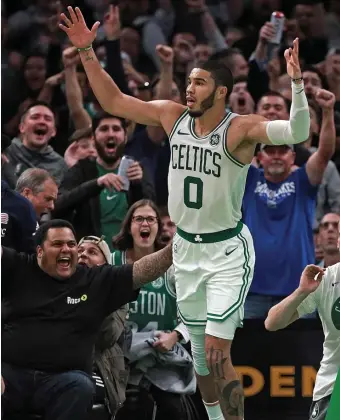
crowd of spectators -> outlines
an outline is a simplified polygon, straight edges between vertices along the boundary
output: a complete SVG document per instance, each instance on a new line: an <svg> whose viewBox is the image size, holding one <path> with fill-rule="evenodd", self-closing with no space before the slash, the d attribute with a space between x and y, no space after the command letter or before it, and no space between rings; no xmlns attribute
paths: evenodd
<svg viewBox="0 0 340 420"><path fill-rule="evenodd" d="M189 72L212 57L224 63L233 71L234 87L227 105L228 110L242 115L256 113L272 120L289 120L291 95L290 80L286 73L283 50L299 37L301 65L311 120L309 140L297 146L262 146L257 151L249 171L243 205L243 218L253 236L257 261L252 286L246 302L245 317L264 319L271 307L295 290L304 266L313 262L325 267L340 261L337 245L337 225L340 219L340 2L336 0L41 0L2 0L1 151L2 244L28 253L35 252L34 234L37 228L50 219L63 219L72 223L79 246L79 261L90 266L90 245L98 250L101 260L92 264L123 264L124 260L114 261L114 255L123 255L133 262L144 256L130 225L138 207L151 212L137 222L152 238L151 253L171 242L176 229L167 212L167 178L170 155L169 141L162 128L140 125L103 112L90 87L76 50L59 28L60 14L70 5L80 7L89 28L97 20L101 21L94 49L102 65L121 90L142 100L165 99L185 103L185 86ZM162 310L162 293L174 299L174 292L167 285L166 272L161 285L144 291L138 299L157 299L157 304L135 331L156 332L160 323L170 336L150 335L149 340L161 340L155 351L166 353L176 344L184 353L187 341L185 329L177 328L175 315L168 323L152 315ZM155 391L154 396L161 408L156 419L177 418L185 420L197 416L187 400L178 405L177 394L183 396L184 392L169 392L171 398L164 403L162 394L150 379L150 375L134 383L139 386L146 381ZM94 377L104 376L103 354L120 339L124 328L105 336L105 327L101 334L109 343L95 359ZM270 21L272 11L282 10L286 17L280 45L269 42L276 30ZM130 184L126 190L118 172L124 154L135 160L126 172ZM109 395L108 409L113 413L122 405L125 398L119 391ZM138 309L145 311L140 300L130 305L130 327L136 323ZM129 311L125 306L106 320L108 325L122 320ZM120 370L120 386L127 387L129 368ZM133 340L127 360L134 362L132 372L138 362L131 355ZM123 241L124 225L126 235L133 235L133 241ZM189 363L190 356L185 356L176 363Z"/></svg>

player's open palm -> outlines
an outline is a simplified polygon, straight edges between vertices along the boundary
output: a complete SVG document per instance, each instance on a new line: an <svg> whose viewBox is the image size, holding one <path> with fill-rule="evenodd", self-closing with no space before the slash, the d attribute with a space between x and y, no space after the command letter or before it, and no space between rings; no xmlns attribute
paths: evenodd
<svg viewBox="0 0 340 420"><path fill-rule="evenodd" d="M93 24L91 31L87 26L81 11L77 6L74 10L69 5L68 10L70 17L69 19L64 13L61 14L61 18L65 25L59 23L59 26L68 36L73 45L77 48L84 48L88 47L92 44L95 39L98 28L100 24L98 21Z"/></svg>
<svg viewBox="0 0 340 420"><path fill-rule="evenodd" d="M299 289L305 293L311 293L315 291L319 286L324 274L324 269L318 266L314 265L308 265L304 270L301 276L300 281Z"/></svg>
<svg viewBox="0 0 340 420"><path fill-rule="evenodd" d="M293 42L293 48L289 48L285 50L284 54L285 60L286 58L287 70L287 74L293 79L297 79L302 77L302 75L299 60L299 41L297 37Z"/></svg>

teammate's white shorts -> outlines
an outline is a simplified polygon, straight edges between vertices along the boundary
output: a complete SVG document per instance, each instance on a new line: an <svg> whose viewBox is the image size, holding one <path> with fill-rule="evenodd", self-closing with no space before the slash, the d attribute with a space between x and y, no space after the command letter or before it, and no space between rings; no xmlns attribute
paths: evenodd
<svg viewBox="0 0 340 420"><path fill-rule="evenodd" d="M255 261L255 253L252 238L248 228L240 222L235 229L209 234L190 234L178 229L173 241L173 259L175 270L177 300L179 313L182 320L187 326L205 326L205 332L210 335L221 338L232 340L234 336L236 328L242 326L244 314L244 302L252 281Z"/></svg>

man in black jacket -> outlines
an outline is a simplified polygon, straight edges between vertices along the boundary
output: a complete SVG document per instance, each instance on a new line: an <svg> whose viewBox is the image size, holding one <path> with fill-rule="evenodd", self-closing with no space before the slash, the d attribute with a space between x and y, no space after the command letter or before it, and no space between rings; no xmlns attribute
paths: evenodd
<svg viewBox="0 0 340 420"><path fill-rule="evenodd" d="M109 114L103 113L93 118L92 125L96 149L99 156L95 159L90 157L82 160L68 170L59 189L59 196L55 204L54 217L72 220L75 228L78 241L81 237L91 235L100 236L104 235L108 243L111 244L111 238L117 233L129 207L135 202L143 198L154 199L154 189L150 179L145 171L138 162L134 162L128 169L127 173L130 183L128 192L122 191L122 178L117 174L127 140L126 129L126 124L124 120Z"/></svg>

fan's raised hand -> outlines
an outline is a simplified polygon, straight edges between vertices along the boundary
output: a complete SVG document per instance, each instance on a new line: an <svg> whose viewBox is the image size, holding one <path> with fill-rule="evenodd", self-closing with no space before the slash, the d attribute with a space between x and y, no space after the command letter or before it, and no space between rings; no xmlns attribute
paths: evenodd
<svg viewBox="0 0 340 420"><path fill-rule="evenodd" d="M64 13L61 14L61 18L64 24L59 24L60 29L62 29L68 36L73 45L77 48L86 48L91 46L96 37L97 30L100 24L98 21L93 24L91 31L87 26L81 11L77 6L74 10L71 6L67 7L70 17L69 19Z"/></svg>

